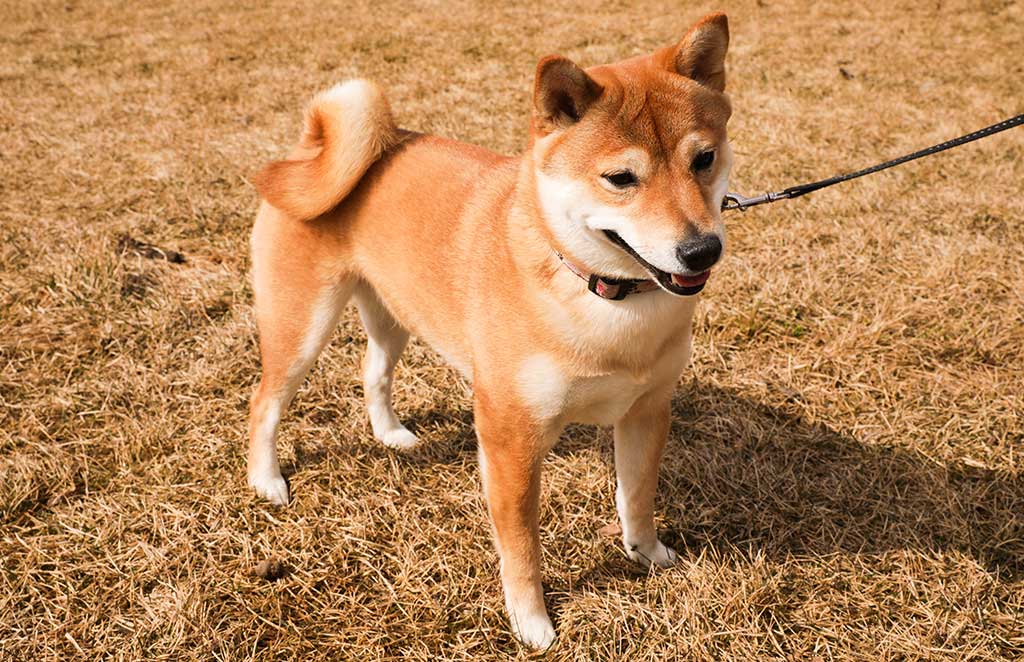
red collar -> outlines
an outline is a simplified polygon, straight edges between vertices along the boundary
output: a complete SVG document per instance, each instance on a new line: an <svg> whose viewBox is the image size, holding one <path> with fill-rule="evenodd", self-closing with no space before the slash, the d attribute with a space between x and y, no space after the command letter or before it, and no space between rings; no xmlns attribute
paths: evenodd
<svg viewBox="0 0 1024 662"><path fill-rule="evenodd" d="M588 290L601 298L612 300L621 300L632 294L646 292L659 289L659 285L655 281L647 279L614 279L602 277L597 274L589 274L569 261L560 252L554 251L555 255L567 269L588 283Z"/></svg>

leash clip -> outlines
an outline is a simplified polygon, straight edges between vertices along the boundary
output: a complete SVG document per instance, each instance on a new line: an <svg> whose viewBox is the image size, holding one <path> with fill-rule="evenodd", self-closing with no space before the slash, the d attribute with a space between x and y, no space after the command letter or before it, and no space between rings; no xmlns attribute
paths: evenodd
<svg viewBox="0 0 1024 662"><path fill-rule="evenodd" d="M773 202L777 200L791 197L784 192L776 193L767 193L754 197L749 198L737 193L729 192L724 197L721 209L724 211L737 209L744 212L750 207Z"/></svg>

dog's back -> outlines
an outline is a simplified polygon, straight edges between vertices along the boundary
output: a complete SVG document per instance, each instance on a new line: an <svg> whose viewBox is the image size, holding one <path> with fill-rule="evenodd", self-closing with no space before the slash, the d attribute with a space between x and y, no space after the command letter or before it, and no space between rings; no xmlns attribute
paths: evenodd
<svg viewBox="0 0 1024 662"><path fill-rule="evenodd" d="M319 276L311 286L353 278L365 282L405 328L424 338L467 376L471 377L471 349L467 346L466 305L478 274L468 266L481 260L490 265L498 258L492 248L505 229L501 208L507 208L516 183L518 159L503 157L481 147L399 129L394 124L386 101L375 84L352 80L316 97L308 109L303 135L288 160L269 163L254 180L265 201L256 219L252 240L255 287L269 299L277 299L280 281L296 282L294 269L282 278L267 273L296 256L305 254Z"/></svg>

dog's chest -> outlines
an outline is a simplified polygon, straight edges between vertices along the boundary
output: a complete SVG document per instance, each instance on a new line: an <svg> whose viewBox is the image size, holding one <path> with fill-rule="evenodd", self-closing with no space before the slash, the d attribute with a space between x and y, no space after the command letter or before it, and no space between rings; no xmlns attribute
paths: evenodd
<svg viewBox="0 0 1024 662"><path fill-rule="evenodd" d="M609 425L621 419L637 399L651 388L651 374L632 374L622 371L604 375L587 377L577 377L569 380L564 393L564 413L568 422Z"/></svg>
<svg viewBox="0 0 1024 662"><path fill-rule="evenodd" d="M590 302L576 310L561 308L549 309L547 317L563 350L553 352L537 352L523 358L516 372L517 394L537 419L566 423L613 424L626 414L639 397L653 390L674 383L689 360L693 301L680 303L672 299L641 295L631 306L612 306L600 301Z"/></svg>
<svg viewBox="0 0 1024 662"><path fill-rule="evenodd" d="M552 354L540 353L531 355L522 362L517 373L517 390L520 398L536 418L563 423L580 423L610 425L621 419L641 396L676 380L688 361L690 341L688 337L677 346L671 348L650 365L640 368L599 371L588 373L582 372Z"/></svg>

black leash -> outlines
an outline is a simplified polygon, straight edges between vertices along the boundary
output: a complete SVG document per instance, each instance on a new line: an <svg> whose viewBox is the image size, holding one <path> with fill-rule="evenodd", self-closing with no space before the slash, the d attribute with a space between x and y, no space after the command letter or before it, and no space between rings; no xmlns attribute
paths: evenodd
<svg viewBox="0 0 1024 662"><path fill-rule="evenodd" d="M723 201L722 211L738 209L744 211L749 207L802 196L813 191L870 174L977 140L1014 127L1024 124L1024 113L985 128L945 142L854 172L810 183L790 187L779 192L771 192L750 198L734 193L727 193Z"/></svg>

